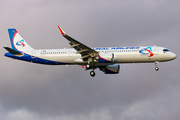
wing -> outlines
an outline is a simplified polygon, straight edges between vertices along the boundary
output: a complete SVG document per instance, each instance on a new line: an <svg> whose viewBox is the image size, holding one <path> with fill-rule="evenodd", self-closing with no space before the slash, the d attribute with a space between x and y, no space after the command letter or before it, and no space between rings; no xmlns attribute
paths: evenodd
<svg viewBox="0 0 180 120"><path fill-rule="evenodd" d="M80 53L82 57L81 58L85 61L87 61L89 57L93 58L97 57L99 53L91 48L87 46L72 38L65 33L59 25L58 27L60 31L64 38L65 37L68 41L69 39L69 43L71 46L72 47L78 52L76 53Z"/></svg>

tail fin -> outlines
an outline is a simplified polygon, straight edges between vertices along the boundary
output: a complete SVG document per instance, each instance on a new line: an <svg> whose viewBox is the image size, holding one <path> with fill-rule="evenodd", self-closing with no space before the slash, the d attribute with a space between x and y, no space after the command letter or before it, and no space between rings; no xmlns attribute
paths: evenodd
<svg viewBox="0 0 180 120"><path fill-rule="evenodd" d="M28 44L20 35L16 30L17 29L8 29L10 39L12 47L13 50L20 51L29 50L33 50L33 48L28 45Z"/></svg>

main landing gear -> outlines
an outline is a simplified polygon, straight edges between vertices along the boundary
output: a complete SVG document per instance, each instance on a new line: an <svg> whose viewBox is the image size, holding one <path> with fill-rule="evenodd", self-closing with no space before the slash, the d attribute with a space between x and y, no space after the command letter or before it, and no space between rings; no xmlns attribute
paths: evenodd
<svg viewBox="0 0 180 120"><path fill-rule="evenodd" d="M86 69L90 69L91 68L89 64L87 64L86 67Z"/></svg>
<svg viewBox="0 0 180 120"><path fill-rule="evenodd" d="M159 69L159 67L157 65L158 62L155 62L155 70L158 71Z"/></svg>
<svg viewBox="0 0 180 120"><path fill-rule="evenodd" d="M94 70L90 72L91 77L94 77L95 75L95 74Z"/></svg>
<svg viewBox="0 0 180 120"><path fill-rule="evenodd" d="M95 75L94 69L97 69L91 66L92 65L87 64L86 67L87 71L88 69L92 69L92 71L90 73L91 77L94 77Z"/></svg>

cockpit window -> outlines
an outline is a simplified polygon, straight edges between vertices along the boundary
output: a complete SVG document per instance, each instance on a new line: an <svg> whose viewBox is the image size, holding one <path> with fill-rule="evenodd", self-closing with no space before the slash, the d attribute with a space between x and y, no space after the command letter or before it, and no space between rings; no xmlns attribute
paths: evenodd
<svg viewBox="0 0 180 120"><path fill-rule="evenodd" d="M163 49L163 52L169 52L169 50L167 49Z"/></svg>

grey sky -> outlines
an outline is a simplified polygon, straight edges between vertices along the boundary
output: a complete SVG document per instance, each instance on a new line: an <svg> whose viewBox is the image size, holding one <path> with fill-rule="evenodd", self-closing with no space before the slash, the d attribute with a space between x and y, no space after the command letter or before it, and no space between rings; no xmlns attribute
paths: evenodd
<svg viewBox="0 0 180 120"><path fill-rule="evenodd" d="M180 97L179 66L178 57L180 52L179 44L180 32L180 1L178 0L121 0L98 0L85 1L83 0L54 0L50 1L46 0L0 0L0 7L1 23L0 32L1 44L0 93L0 119L9 120L17 120L21 119L32 120L38 120L42 119L47 120L85 120L83 119L92 120L132 120L173 120L180 119L179 110L180 112ZM50 48L70 48L68 41L61 36L59 31L56 25L60 25L67 34L90 47L132 46L153 45L166 47L177 54L177 60L159 64L160 69L157 73L154 69L154 64L121 64L120 74L116 75L106 75L96 69L97 74L95 78L90 78L89 71L85 71L79 66L48 66L29 63L11 59L4 57L5 51L2 46L10 46L9 37L7 31L8 28L16 28L23 37L32 47L37 49Z"/></svg>

